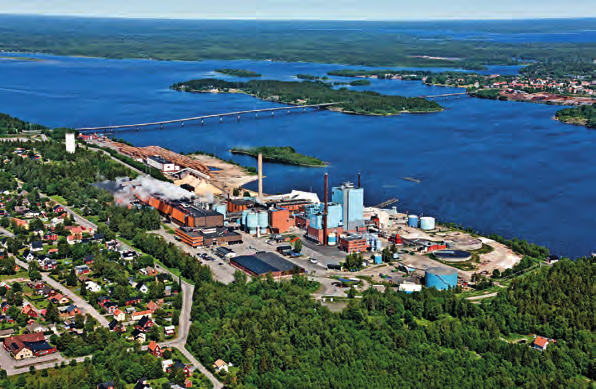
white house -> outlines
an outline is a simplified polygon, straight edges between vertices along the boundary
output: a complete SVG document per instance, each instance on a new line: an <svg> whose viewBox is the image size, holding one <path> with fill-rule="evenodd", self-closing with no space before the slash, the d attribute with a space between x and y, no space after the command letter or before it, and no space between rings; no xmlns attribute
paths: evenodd
<svg viewBox="0 0 596 389"><path fill-rule="evenodd" d="M218 373L222 371L228 372L228 368L234 365L231 364L233 363L229 363L229 364L224 361L220 359L216 361L213 366Z"/></svg>
<svg viewBox="0 0 596 389"><path fill-rule="evenodd" d="M97 293L101 291L101 287L96 283L93 281L88 281L87 280L86 285L88 291L93 293Z"/></svg>

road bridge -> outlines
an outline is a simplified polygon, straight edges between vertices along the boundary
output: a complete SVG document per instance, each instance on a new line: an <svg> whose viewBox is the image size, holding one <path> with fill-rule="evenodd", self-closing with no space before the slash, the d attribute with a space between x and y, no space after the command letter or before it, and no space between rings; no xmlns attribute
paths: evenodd
<svg viewBox="0 0 596 389"><path fill-rule="evenodd" d="M139 130L143 128L154 126L159 126L162 130L164 125L179 123L183 126L185 122L200 121L202 125L206 119L218 118L221 123L224 117L236 116L239 121L241 115L250 114L254 113L257 118L259 113L266 113L270 112L272 117L276 111L286 111L289 113L293 110L301 110L306 113L306 109L312 108L317 109L324 108L335 105L340 104L339 102L333 103L317 104L305 105L298 105L279 107L257 109L232 112L200 116L188 118L171 120L151 122L133 124L82 128L77 128L77 131L84 134L91 133L95 133L100 131L109 132L118 130L131 129Z"/></svg>
<svg viewBox="0 0 596 389"><path fill-rule="evenodd" d="M458 98L461 96L468 95L467 92L461 92L459 93L451 93L435 95L423 95L419 97L423 98L433 100L436 98L438 99L441 98L448 99L446 98L453 97Z"/></svg>

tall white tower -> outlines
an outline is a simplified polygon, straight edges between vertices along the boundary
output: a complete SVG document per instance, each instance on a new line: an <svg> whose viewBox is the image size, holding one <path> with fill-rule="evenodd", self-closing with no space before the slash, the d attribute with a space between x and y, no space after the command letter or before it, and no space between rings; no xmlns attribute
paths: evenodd
<svg viewBox="0 0 596 389"><path fill-rule="evenodd" d="M75 153L76 148L75 135L74 133L66 133L66 139L65 137L66 143L66 151L69 153Z"/></svg>

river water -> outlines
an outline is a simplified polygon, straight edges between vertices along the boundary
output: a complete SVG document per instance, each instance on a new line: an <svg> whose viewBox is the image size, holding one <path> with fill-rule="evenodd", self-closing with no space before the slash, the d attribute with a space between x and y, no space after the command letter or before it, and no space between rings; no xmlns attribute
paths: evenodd
<svg viewBox="0 0 596 389"><path fill-rule="evenodd" d="M184 152L203 150L255 166L255 160L247 156L232 156L227 150L234 146L293 146L298 152L319 157L331 163L330 167L313 169L265 163L265 191L269 193L287 192L292 189L322 191L323 173L329 172L331 185L354 180L361 171L366 205L374 205L390 198L399 198L399 209L464 224L484 233L494 232L510 238L517 237L550 247L554 252L570 256L588 255L596 244L596 213L592 204L596 196L596 166L591 161L596 131L558 123L552 119L557 107L543 105L463 98L439 102L447 108L442 113L402 115L384 118L346 115L327 111L269 115L243 117L239 122L231 118L186 126L171 125L161 130L123 132L116 135L139 146L157 145ZM239 61L161 62L142 60L114 60L34 55L44 61L0 60L0 111L30 121L51 126L80 127L137 123L243 110L277 105L241 95L179 93L169 90L170 84L194 78L215 77L235 79L212 72L217 68L243 68L262 73L264 79L292 80L297 73L323 74L341 65L323 64ZM428 87L418 82L374 80L371 86L358 88L375 90L383 93L413 96L460 92L456 88ZM517 68L495 67L486 73L515 73ZM401 177L420 178L420 183L405 181Z"/></svg>

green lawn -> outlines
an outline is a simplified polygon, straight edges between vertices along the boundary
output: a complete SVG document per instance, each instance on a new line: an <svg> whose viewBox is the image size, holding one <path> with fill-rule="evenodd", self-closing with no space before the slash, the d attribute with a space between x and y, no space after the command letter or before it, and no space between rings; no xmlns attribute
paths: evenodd
<svg viewBox="0 0 596 389"><path fill-rule="evenodd" d="M19 270L16 274L12 275L1 275L0 277L0 281L13 280L11 279L22 278L29 278L28 271Z"/></svg>
<svg viewBox="0 0 596 389"><path fill-rule="evenodd" d="M52 195L54 196L50 196L50 200L51 199L56 202L63 204L68 204L66 200L61 196L57 195Z"/></svg>

